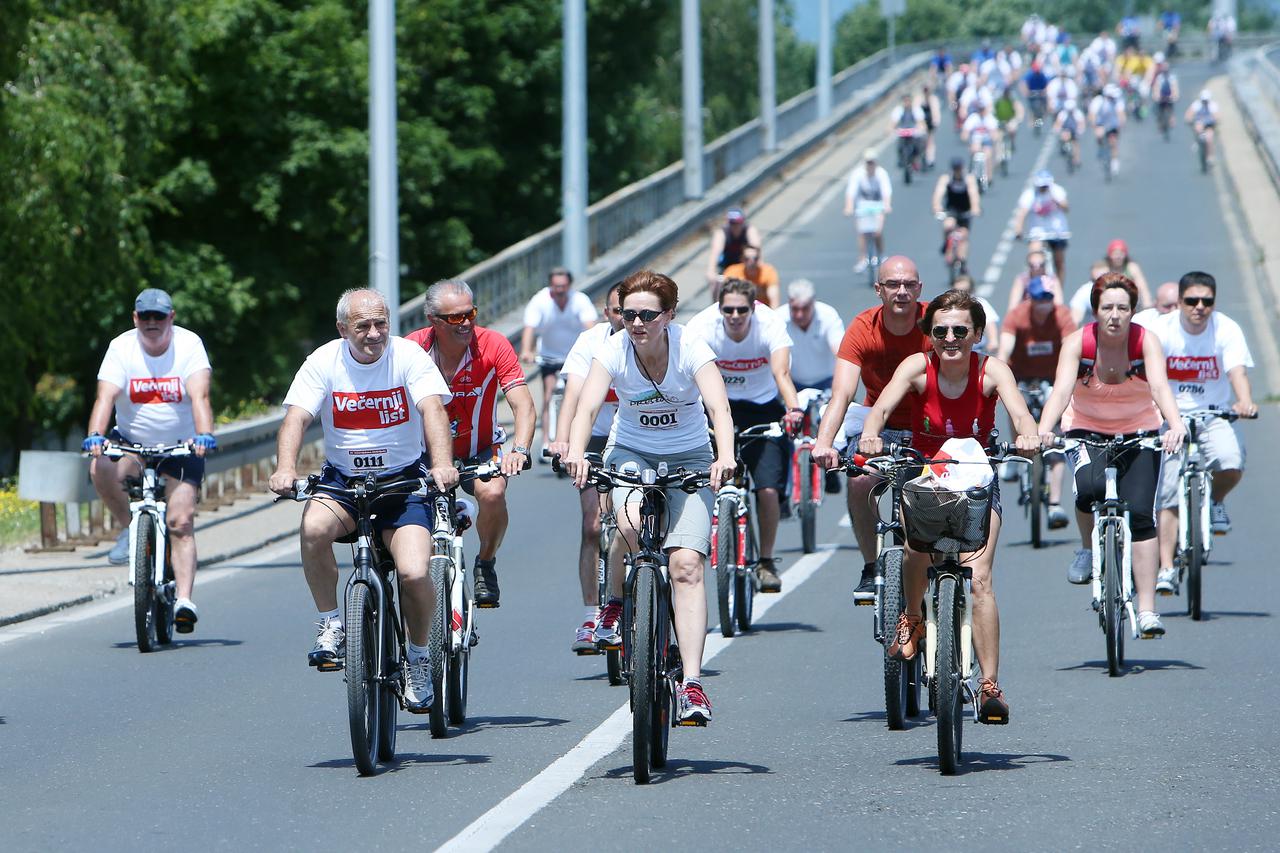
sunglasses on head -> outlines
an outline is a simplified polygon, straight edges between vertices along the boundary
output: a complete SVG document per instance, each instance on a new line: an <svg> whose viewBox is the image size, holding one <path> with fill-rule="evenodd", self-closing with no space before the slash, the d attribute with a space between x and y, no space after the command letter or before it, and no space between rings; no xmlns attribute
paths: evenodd
<svg viewBox="0 0 1280 853"><path fill-rule="evenodd" d="M962 325L956 325L952 326L933 326L930 333L933 338L940 341L946 340L949 333L954 335L954 339L958 341L967 337L970 331L969 327Z"/></svg>
<svg viewBox="0 0 1280 853"><path fill-rule="evenodd" d="M168 316L167 312L155 311L144 311L138 313L139 320L157 322L165 320Z"/></svg>
<svg viewBox="0 0 1280 853"><path fill-rule="evenodd" d="M620 313L625 323L631 324L638 318L642 323L647 324L656 320L663 312L659 310L647 309L621 309Z"/></svg>
<svg viewBox="0 0 1280 853"><path fill-rule="evenodd" d="M1195 307L1202 304L1205 307L1213 307L1215 303L1215 297L1183 297L1182 302L1189 307Z"/></svg>
<svg viewBox="0 0 1280 853"><path fill-rule="evenodd" d="M721 311L726 315L742 315L749 314L752 310L752 306L721 306Z"/></svg>
<svg viewBox="0 0 1280 853"><path fill-rule="evenodd" d="M450 314L434 314L433 317L442 321L449 325L461 325L467 322L474 321L477 315L477 310L474 306L470 311Z"/></svg>

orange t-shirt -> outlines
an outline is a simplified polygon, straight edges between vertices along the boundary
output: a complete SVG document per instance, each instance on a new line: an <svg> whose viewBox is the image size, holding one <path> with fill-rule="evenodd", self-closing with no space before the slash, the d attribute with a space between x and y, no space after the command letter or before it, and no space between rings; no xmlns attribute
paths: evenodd
<svg viewBox="0 0 1280 853"><path fill-rule="evenodd" d="M778 307L770 301L768 291L769 287L778 285L780 280L776 268L770 264L763 262L758 263L755 277L748 275L744 263L739 262L728 266L724 269L723 274L726 279L735 278L746 280L756 285L757 299L772 307Z"/></svg>
<svg viewBox="0 0 1280 853"><path fill-rule="evenodd" d="M837 354L840 358L859 366L861 370L860 379L866 390L863 404L873 407L879 395L903 360L913 354L932 350L927 336L914 324L905 335L895 335L888 331L883 322L884 305L862 311L852 322L847 329ZM887 420L886 426L894 429L909 430L912 424L912 405L907 397L894 411ZM918 303L918 319L923 318L926 303Z"/></svg>
<svg viewBox="0 0 1280 853"><path fill-rule="evenodd" d="M1015 345L1009 359L1009 365L1018 380L1054 380L1062 343L1076 328L1069 308L1060 304L1054 306L1041 323L1034 322L1033 301L1025 300L1007 314L1001 331L1015 335Z"/></svg>

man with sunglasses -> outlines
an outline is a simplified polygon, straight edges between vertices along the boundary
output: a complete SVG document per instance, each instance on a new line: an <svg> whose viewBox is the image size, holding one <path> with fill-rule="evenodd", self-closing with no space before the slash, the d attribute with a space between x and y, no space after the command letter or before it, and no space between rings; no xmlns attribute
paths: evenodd
<svg viewBox="0 0 1280 853"><path fill-rule="evenodd" d="M804 418L790 374L792 341L781 318L755 300L755 284L741 279L728 279L721 289L718 302L696 315L687 326L690 335L707 341L716 356L716 362L726 387L736 430L782 421L789 434L798 430ZM760 551L756 572L761 593L780 593L781 585L773 553L792 449L788 437L752 439L741 448L741 458L750 471L756 498Z"/></svg>
<svg viewBox="0 0 1280 853"><path fill-rule="evenodd" d="M882 303L859 314L846 331L836 358L831 398L812 454L815 461L829 470L839 464L839 452L832 446L841 424L853 448L861 436L864 415L872 407L902 361L910 355L931 350L931 345L919 325L927 305L919 300L923 288L914 262L904 256L893 256L881 266L875 290ZM873 602L876 552L876 514L868 498L877 478L859 476L848 480L847 503L854 532L864 563L854 598L857 602ZM885 441L903 444L911 442L912 408L907 401L896 408L879 434ZM866 389L862 406L850 406L860 381Z"/></svg>
<svg viewBox="0 0 1280 853"><path fill-rule="evenodd" d="M596 309L587 295L572 288L573 276L565 267L556 267L549 273L547 286L534 295L527 305L524 313L520 360L527 364L538 363L543 392L540 420L543 426L543 445L549 444L555 436L547 434L548 416L550 400L554 396L559 374L567 354L580 334L594 325L597 319ZM536 353L534 345L536 337L537 341Z"/></svg>
<svg viewBox="0 0 1280 853"><path fill-rule="evenodd" d="M175 313L169 293L150 287L136 297L133 315L133 329L112 339L98 373L97 392L82 448L93 456L90 471L96 490L122 531L107 557L112 566L129 563L129 500L123 486L123 478L140 474L139 460L129 455L116 462L101 455L108 439L154 446L190 441L196 455L162 460L157 469L166 482L169 541L176 585L175 628L179 633L191 633L199 616L192 598L197 559L194 526L195 506L205 467L204 455L216 447L209 394L211 367L200 336L174 323ZM116 428L104 438L114 409Z"/></svg>
<svg viewBox="0 0 1280 853"><path fill-rule="evenodd" d="M537 411L512 344L502 334L477 325L473 292L464 280L443 280L432 285L425 294L424 309L429 325L406 336L430 355L448 384L452 397L447 407L455 457L467 464L482 464L500 455L503 477L465 484L463 488L474 494L480 507L476 524L479 546L474 566L474 591L476 607L497 608L500 595L495 566L497 553L509 522L506 500L507 477L515 476L528 464ZM502 446L507 436L497 417L497 398L500 389L514 416L514 442L509 452L502 454Z"/></svg>
<svg viewBox="0 0 1280 853"><path fill-rule="evenodd" d="M1146 326L1159 337L1164 349L1169 382L1181 412L1213 407L1232 410L1243 416L1254 416L1257 412L1246 370L1254 365L1243 331L1235 321L1215 310L1216 280L1207 272L1193 271L1182 276L1179 282L1180 310L1163 315ZM1220 535L1229 532L1232 527L1223 502L1227 494L1241 482L1245 457L1244 448L1234 424L1215 418L1201 426L1200 445L1212 474L1210 517L1212 532ZM1160 565L1156 588L1159 594L1172 595L1177 587L1177 570L1172 566L1177 537L1180 464L1168 459L1163 466L1158 494Z"/></svg>

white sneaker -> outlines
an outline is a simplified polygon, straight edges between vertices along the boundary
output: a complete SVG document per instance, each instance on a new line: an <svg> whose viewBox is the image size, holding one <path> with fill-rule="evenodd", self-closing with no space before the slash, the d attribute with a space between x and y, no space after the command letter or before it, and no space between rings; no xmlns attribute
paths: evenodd
<svg viewBox="0 0 1280 853"><path fill-rule="evenodd" d="M1068 581L1073 584L1086 584L1091 581L1093 572L1092 561L1092 554L1090 549L1076 549L1067 573Z"/></svg>
<svg viewBox="0 0 1280 853"><path fill-rule="evenodd" d="M130 562L129 545L129 528L124 528L118 536L116 541L108 553L108 561L110 565L125 565Z"/></svg>
<svg viewBox="0 0 1280 853"><path fill-rule="evenodd" d="M596 623L591 621L586 621L576 630L575 639L570 650L579 655L593 655L599 653L595 639Z"/></svg>
<svg viewBox="0 0 1280 853"><path fill-rule="evenodd" d="M1068 526L1069 520L1067 513L1057 504L1050 504L1048 508L1047 521L1048 528L1052 530L1062 529Z"/></svg>
<svg viewBox="0 0 1280 853"><path fill-rule="evenodd" d="M1161 621L1159 614L1153 611L1143 611L1138 614L1138 627L1140 639L1151 639L1163 636L1165 633L1165 629Z"/></svg>
<svg viewBox="0 0 1280 853"><path fill-rule="evenodd" d="M1118 175L1119 171L1119 163L1118 159L1113 159L1111 162L1111 172L1112 176Z"/></svg>
<svg viewBox="0 0 1280 853"><path fill-rule="evenodd" d="M1159 570L1157 577L1156 588L1157 595L1171 596L1176 594L1178 589L1178 574L1176 569L1172 567L1167 567Z"/></svg>
<svg viewBox="0 0 1280 853"><path fill-rule="evenodd" d="M430 658L425 656L419 660L406 662L406 671L407 675L404 695L406 710L410 712L419 714L429 712L434 702L434 694L432 680Z"/></svg>
<svg viewBox="0 0 1280 853"><path fill-rule="evenodd" d="M854 273L859 274L865 272L869 264L869 259L864 257L855 264L853 268Z"/></svg>
<svg viewBox="0 0 1280 853"><path fill-rule="evenodd" d="M185 634L192 632L198 619L198 611L196 605L190 599L180 598L175 602L174 625L176 632Z"/></svg>
<svg viewBox="0 0 1280 853"><path fill-rule="evenodd" d="M345 661L345 630L337 620L326 620L316 624L319 629L313 649L308 653L308 664L322 671L335 671L343 668Z"/></svg>
<svg viewBox="0 0 1280 853"><path fill-rule="evenodd" d="M1210 510L1210 521L1211 531L1216 535L1224 535L1230 532L1232 528L1230 520L1227 514L1223 503L1211 501Z"/></svg>

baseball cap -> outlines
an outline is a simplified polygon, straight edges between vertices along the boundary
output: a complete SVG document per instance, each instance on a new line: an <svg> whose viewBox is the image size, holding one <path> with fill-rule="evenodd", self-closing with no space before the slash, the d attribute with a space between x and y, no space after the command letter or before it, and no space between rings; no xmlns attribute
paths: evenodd
<svg viewBox="0 0 1280 853"><path fill-rule="evenodd" d="M1033 185L1038 188L1043 187L1050 187L1053 183L1053 177L1050 171L1042 169L1034 174L1033 181Z"/></svg>
<svg viewBox="0 0 1280 853"><path fill-rule="evenodd" d="M740 222L745 221L745 216L743 211L739 208L730 208L727 212L727 220L730 222Z"/></svg>
<svg viewBox="0 0 1280 853"><path fill-rule="evenodd" d="M869 162L875 162L878 158L875 148L867 148L864 152L864 161Z"/></svg>
<svg viewBox="0 0 1280 853"><path fill-rule="evenodd" d="M1127 256L1128 254L1128 248L1126 243L1121 239L1113 239L1107 246L1106 254L1110 255L1113 252L1118 250L1122 252Z"/></svg>
<svg viewBox="0 0 1280 853"><path fill-rule="evenodd" d="M148 288L141 292L135 300L135 309L138 313L151 312L171 313L173 309L172 301L168 293L162 290L154 288Z"/></svg>
<svg viewBox="0 0 1280 853"><path fill-rule="evenodd" d="M1036 276L1029 279L1026 288L1026 294L1030 299L1039 301L1053 298L1053 295L1044 284L1043 277Z"/></svg>
<svg viewBox="0 0 1280 853"><path fill-rule="evenodd" d="M1208 88L1201 90L1200 97L1200 101L1207 101L1211 100L1212 94Z"/></svg>

